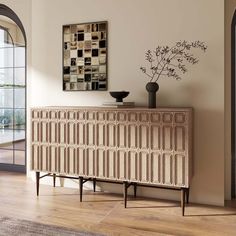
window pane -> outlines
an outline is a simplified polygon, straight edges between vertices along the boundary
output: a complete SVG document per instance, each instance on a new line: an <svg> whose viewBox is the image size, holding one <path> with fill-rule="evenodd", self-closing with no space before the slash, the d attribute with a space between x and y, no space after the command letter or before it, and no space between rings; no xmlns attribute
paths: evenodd
<svg viewBox="0 0 236 236"><path fill-rule="evenodd" d="M15 67L24 67L25 65L25 47L15 47Z"/></svg>
<svg viewBox="0 0 236 236"><path fill-rule="evenodd" d="M14 149L23 150L25 150L25 130L14 130Z"/></svg>
<svg viewBox="0 0 236 236"><path fill-rule="evenodd" d="M13 130L8 130L1 128L0 131L0 148L7 149L13 149L13 140L14 136L13 134Z"/></svg>
<svg viewBox="0 0 236 236"><path fill-rule="evenodd" d="M13 108L13 89L6 89L0 88L0 108Z"/></svg>
<svg viewBox="0 0 236 236"><path fill-rule="evenodd" d="M7 88L12 87L13 83L13 68L1 68L0 71L0 87L2 87Z"/></svg>
<svg viewBox="0 0 236 236"><path fill-rule="evenodd" d="M14 151L15 157L15 164L21 165L25 165L25 151Z"/></svg>
<svg viewBox="0 0 236 236"><path fill-rule="evenodd" d="M25 68L15 68L15 84L16 88L18 86L25 86Z"/></svg>
<svg viewBox="0 0 236 236"><path fill-rule="evenodd" d="M13 126L13 109L0 109L0 128L12 128Z"/></svg>
<svg viewBox="0 0 236 236"><path fill-rule="evenodd" d="M12 39L11 38L8 32L7 33L7 29L0 29L0 46L1 48L12 47L13 45Z"/></svg>
<svg viewBox="0 0 236 236"><path fill-rule="evenodd" d="M0 163L11 164L13 164L13 150L6 150L0 149Z"/></svg>
<svg viewBox="0 0 236 236"><path fill-rule="evenodd" d="M15 105L14 103L15 108L25 108L25 89L23 88L17 88L16 87L15 92L14 96L15 95L14 99Z"/></svg>
<svg viewBox="0 0 236 236"><path fill-rule="evenodd" d="M0 48L0 68L11 67L13 67L13 48Z"/></svg>
<svg viewBox="0 0 236 236"><path fill-rule="evenodd" d="M2 29L0 29L0 47L5 47L5 41L6 35L6 31Z"/></svg>
<svg viewBox="0 0 236 236"><path fill-rule="evenodd" d="M14 149L18 150L22 150L23 152L25 149L25 139L23 140L14 142Z"/></svg>
<svg viewBox="0 0 236 236"><path fill-rule="evenodd" d="M25 129L25 109L15 109L14 116L14 129Z"/></svg>

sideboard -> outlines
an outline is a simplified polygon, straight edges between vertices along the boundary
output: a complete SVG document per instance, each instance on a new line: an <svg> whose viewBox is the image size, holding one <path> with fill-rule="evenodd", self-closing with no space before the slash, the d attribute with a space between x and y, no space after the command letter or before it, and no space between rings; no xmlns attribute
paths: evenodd
<svg viewBox="0 0 236 236"><path fill-rule="evenodd" d="M36 177L37 195L39 195L39 180L46 176L52 176L54 185L56 177L79 179L80 187L80 201L82 201L82 196L83 184L89 180L93 181L95 190L97 181L104 181L118 183L122 183L124 187L124 205L127 206L127 190L130 186L134 186L134 193L135 197L137 186L144 186L164 188L181 191L181 200L182 214L184 216L185 202L188 202L190 183L192 175L192 126L193 108L158 108L154 109L140 108L117 108L95 107L38 107L31 110L32 137L31 144L31 169L36 172ZM40 177L40 172L46 173Z"/></svg>

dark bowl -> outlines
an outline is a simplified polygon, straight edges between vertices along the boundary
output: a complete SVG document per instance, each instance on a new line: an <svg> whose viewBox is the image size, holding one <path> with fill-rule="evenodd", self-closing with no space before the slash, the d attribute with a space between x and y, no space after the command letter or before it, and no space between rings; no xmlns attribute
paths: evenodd
<svg viewBox="0 0 236 236"><path fill-rule="evenodd" d="M123 98L127 97L129 94L129 92L127 91L110 91L110 95L117 100L115 101L118 102L123 102Z"/></svg>

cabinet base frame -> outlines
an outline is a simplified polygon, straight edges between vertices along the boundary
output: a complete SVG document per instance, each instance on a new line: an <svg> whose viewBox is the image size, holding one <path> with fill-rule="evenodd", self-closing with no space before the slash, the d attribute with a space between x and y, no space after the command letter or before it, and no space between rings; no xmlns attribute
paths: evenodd
<svg viewBox="0 0 236 236"><path fill-rule="evenodd" d="M36 171L36 192L38 197L39 195L39 191L40 179L41 179L48 176L53 178L53 186L56 187L56 177L60 178L75 179L79 180L80 192L80 202L82 202L83 190L83 184L87 182L88 181L93 181L93 190L95 193L96 189L96 182L105 182L119 184L123 184L123 189L124 207L127 208L128 187L133 186L134 193L134 197L136 198L137 190L137 186L147 187L172 190L179 191L181 192L181 204L182 216L184 216L185 212L185 204L190 202L189 201L189 196L190 188L182 187L176 187L160 186L144 184L136 183L138 182L123 181L117 182L119 181L106 180L89 177L85 177L81 176L75 177L70 176L58 175L54 173L49 173L42 176L40 176L40 172Z"/></svg>

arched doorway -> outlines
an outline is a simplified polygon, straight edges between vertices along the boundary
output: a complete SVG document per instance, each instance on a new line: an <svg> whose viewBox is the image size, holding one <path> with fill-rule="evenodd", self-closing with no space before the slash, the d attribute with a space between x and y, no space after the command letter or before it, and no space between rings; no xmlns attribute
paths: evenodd
<svg viewBox="0 0 236 236"><path fill-rule="evenodd" d="M26 36L24 28L18 16L8 7L6 5L0 4L0 170L26 172Z"/></svg>

